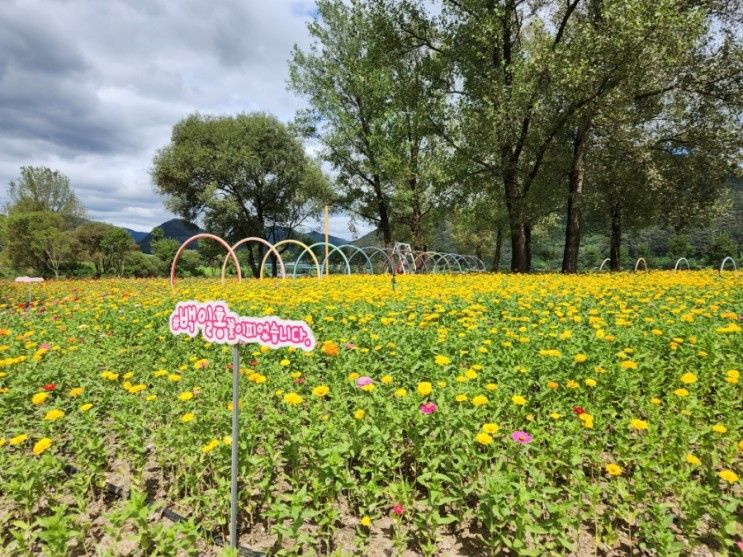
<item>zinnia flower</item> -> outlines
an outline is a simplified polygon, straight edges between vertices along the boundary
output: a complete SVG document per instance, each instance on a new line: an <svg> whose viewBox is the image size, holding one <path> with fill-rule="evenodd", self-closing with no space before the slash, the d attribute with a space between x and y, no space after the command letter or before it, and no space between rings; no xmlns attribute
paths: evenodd
<svg viewBox="0 0 743 557"><path fill-rule="evenodd" d="M433 401L429 401L420 405L420 412L426 415L430 415L437 411L437 406Z"/></svg>
<svg viewBox="0 0 743 557"><path fill-rule="evenodd" d="M518 406L522 406L525 405L527 401L523 396L519 395L514 395L513 397L512 395L512 403Z"/></svg>
<svg viewBox="0 0 743 557"><path fill-rule="evenodd" d="M21 434L19 435L9 439L9 445L14 446L24 443L28 439L28 435L26 434Z"/></svg>
<svg viewBox="0 0 743 557"><path fill-rule="evenodd" d="M325 397L329 392L329 387L326 385L319 385L312 390L312 395L318 397Z"/></svg>
<svg viewBox="0 0 743 557"><path fill-rule="evenodd" d="M431 394L432 390L432 384L429 382L420 382L417 387L417 391L420 396L427 396Z"/></svg>
<svg viewBox="0 0 743 557"><path fill-rule="evenodd" d="M636 419L632 419L630 423L630 428L636 430L647 430L648 428L648 422L644 420Z"/></svg>
<svg viewBox="0 0 743 557"><path fill-rule="evenodd" d="M297 406L303 402L303 398L298 394L294 392L290 392L284 395L283 400L285 403L293 406Z"/></svg>
<svg viewBox="0 0 743 557"><path fill-rule="evenodd" d="M365 411L362 409L357 409L354 413L354 418L357 420L363 420L365 417Z"/></svg>
<svg viewBox="0 0 743 557"><path fill-rule="evenodd" d="M698 377L694 374L689 372L682 375L680 379L682 383L687 384L692 384L696 383Z"/></svg>
<svg viewBox="0 0 743 557"><path fill-rule="evenodd" d="M188 423L192 421L195 417L195 415L191 412L190 412L181 416L180 421L183 423Z"/></svg>
<svg viewBox="0 0 743 557"><path fill-rule="evenodd" d="M584 408L580 406L574 406L573 409L573 411L575 414L580 416L586 412Z"/></svg>
<svg viewBox="0 0 743 557"><path fill-rule="evenodd" d="M498 432L499 430L499 425L494 423L484 423L481 428L483 432L490 434L494 434Z"/></svg>
<svg viewBox="0 0 743 557"><path fill-rule="evenodd" d="M52 445L52 441L49 437L45 437L37 441L34 446L32 450L34 455L38 456L48 449Z"/></svg>
<svg viewBox="0 0 743 557"><path fill-rule="evenodd" d="M373 384L373 381L371 377L367 376L360 376L356 381L356 385L361 388Z"/></svg>
<svg viewBox="0 0 743 557"><path fill-rule="evenodd" d="M739 477L733 470L726 469L719 472L719 477L729 483L734 483L738 481Z"/></svg>
<svg viewBox="0 0 743 557"><path fill-rule="evenodd" d="M179 394L178 398L182 401L188 401L192 399L194 394L190 391L186 391Z"/></svg>
<svg viewBox="0 0 743 557"><path fill-rule="evenodd" d="M396 503L392 508L392 514L393 512L396 516L400 516L403 514L404 510L403 506L399 503Z"/></svg>
<svg viewBox="0 0 743 557"><path fill-rule="evenodd" d="M339 348L338 344L333 341L324 341L321 348L321 352L326 356L333 357L337 356L339 352Z"/></svg>
<svg viewBox="0 0 743 557"><path fill-rule="evenodd" d="M688 453L686 457L686 462L689 464L696 466L700 464L701 463L700 459L691 453Z"/></svg>
<svg viewBox="0 0 743 557"><path fill-rule="evenodd" d="M434 359L435 363L440 366L445 366L450 364L452 360L448 357L443 355L436 355Z"/></svg>
<svg viewBox="0 0 743 557"><path fill-rule="evenodd" d="M49 396L48 392L39 392L35 394L34 394L31 399L33 404L38 406L42 404L47 400Z"/></svg>
<svg viewBox="0 0 743 557"><path fill-rule="evenodd" d="M50 392L56 390L57 386L57 385L53 383L48 383L50 384L46 384L42 387L43 391Z"/></svg>
<svg viewBox="0 0 743 557"><path fill-rule="evenodd" d="M492 444L493 440L492 436L485 432L480 431L475 437L476 442L484 446L486 446Z"/></svg>
<svg viewBox="0 0 743 557"><path fill-rule="evenodd" d="M605 466L605 469L607 473L611 476L617 476L621 475L622 471L622 469L620 465L614 463L610 463Z"/></svg>
<svg viewBox="0 0 743 557"><path fill-rule="evenodd" d="M487 396L481 395L474 396L471 402L475 407L479 407L484 405L487 404L488 400Z"/></svg>
<svg viewBox="0 0 743 557"><path fill-rule="evenodd" d="M513 440L520 444L525 445L529 444L533 439L531 435L526 432L522 431L514 431L511 436Z"/></svg>
<svg viewBox="0 0 743 557"><path fill-rule="evenodd" d="M47 412L44 418L44 420L51 421L55 421L63 417L65 414L64 412L58 409L52 409Z"/></svg>

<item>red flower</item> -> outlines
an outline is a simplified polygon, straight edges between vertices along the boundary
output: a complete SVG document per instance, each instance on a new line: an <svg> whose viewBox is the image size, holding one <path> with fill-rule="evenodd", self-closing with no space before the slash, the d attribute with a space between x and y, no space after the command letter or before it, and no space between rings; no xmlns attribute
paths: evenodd
<svg viewBox="0 0 743 557"><path fill-rule="evenodd" d="M574 408L573 406L573 411L576 415L580 415L585 413L585 409L579 406L575 406Z"/></svg>
<svg viewBox="0 0 743 557"><path fill-rule="evenodd" d="M397 503L392 507L392 511L395 515L400 516L403 514L404 510L403 506L401 504Z"/></svg>
<svg viewBox="0 0 743 557"><path fill-rule="evenodd" d="M257 367L258 363L258 361L257 359L253 359L250 363L250 366L254 368Z"/></svg>
<svg viewBox="0 0 743 557"><path fill-rule="evenodd" d="M302 384L306 381L305 380L303 377L299 377L295 379L294 378L294 383L297 384Z"/></svg>
<svg viewBox="0 0 743 557"><path fill-rule="evenodd" d="M56 384L52 383L48 384L47 384L42 387L43 391L50 392L56 390L57 386Z"/></svg>

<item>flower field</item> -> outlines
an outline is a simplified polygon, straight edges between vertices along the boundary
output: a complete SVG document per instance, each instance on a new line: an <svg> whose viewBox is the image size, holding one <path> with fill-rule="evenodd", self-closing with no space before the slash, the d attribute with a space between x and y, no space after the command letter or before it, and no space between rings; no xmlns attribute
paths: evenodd
<svg viewBox="0 0 743 557"><path fill-rule="evenodd" d="M307 320L319 344L314 352L241 348L240 544L272 554L467 555L509 554L518 555L735 555L743 536L743 389L742 278L705 272L653 272L649 274L412 276L399 277L394 292L387 277L343 277L220 284L198 279L177 281L175 296L162 280L56 281L30 287L35 301L26 308L26 286L0 282L0 544L4 555L224 555L209 533L228 534L231 407L231 349L168 333L168 318L177 300L226 300L235 313ZM172 521L167 507L188 520Z"/></svg>

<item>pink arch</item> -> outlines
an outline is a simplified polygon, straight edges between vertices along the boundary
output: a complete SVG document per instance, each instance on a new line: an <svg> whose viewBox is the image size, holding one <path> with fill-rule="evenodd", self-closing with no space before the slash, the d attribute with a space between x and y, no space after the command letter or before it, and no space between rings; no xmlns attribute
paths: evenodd
<svg viewBox="0 0 743 557"><path fill-rule="evenodd" d="M264 239L256 237L248 237L240 240L232 246L232 250L236 253L236 250L242 245L251 242L258 242L268 247L268 251L272 253L277 257L279 264L282 279L286 278L285 268L283 260L279 253L271 243ZM222 281L224 281L229 254L227 254L224 260L222 270ZM258 278L262 280L262 274Z"/></svg>
<svg viewBox="0 0 743 557"><path fill-rule="evenodd" d="M200 233L185 240L176 253L171 266L170 281L171 290L174 290L175 286L175 274L178 261L182 253L190 243L199 239L211 239L221 244L228 252L228 256L232 257L237 270L238 281L241 281L241 272L239 263L236 254L230 245L220 237L212 234L204 233ZM222 283L224 283L224 272L222 278Z"/></svg>

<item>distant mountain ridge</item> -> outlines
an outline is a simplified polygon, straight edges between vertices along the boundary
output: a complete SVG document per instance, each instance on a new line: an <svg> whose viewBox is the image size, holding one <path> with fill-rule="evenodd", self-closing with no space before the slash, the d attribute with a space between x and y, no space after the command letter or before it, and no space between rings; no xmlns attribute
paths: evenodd
<svg viewBox="0 0 743 557"><path fill-rule="evenodd" d="M165 238L175 239L181 243L190 237L205 231L195 224L183 219L175 218L158 225L163 231ZM151 254L151 232L145 232L124 228L124 229L139 246L142 252ZM293 237L302 241L313 243L324 242L324 234L316 231L303 232L294 230ZM288 234L288 229L283 227L277 227L276 234L268 234L267 240L274 243L287 238ZM336 236L329 235L329 243L337 246L351 243L352 242Z"/></svg>

